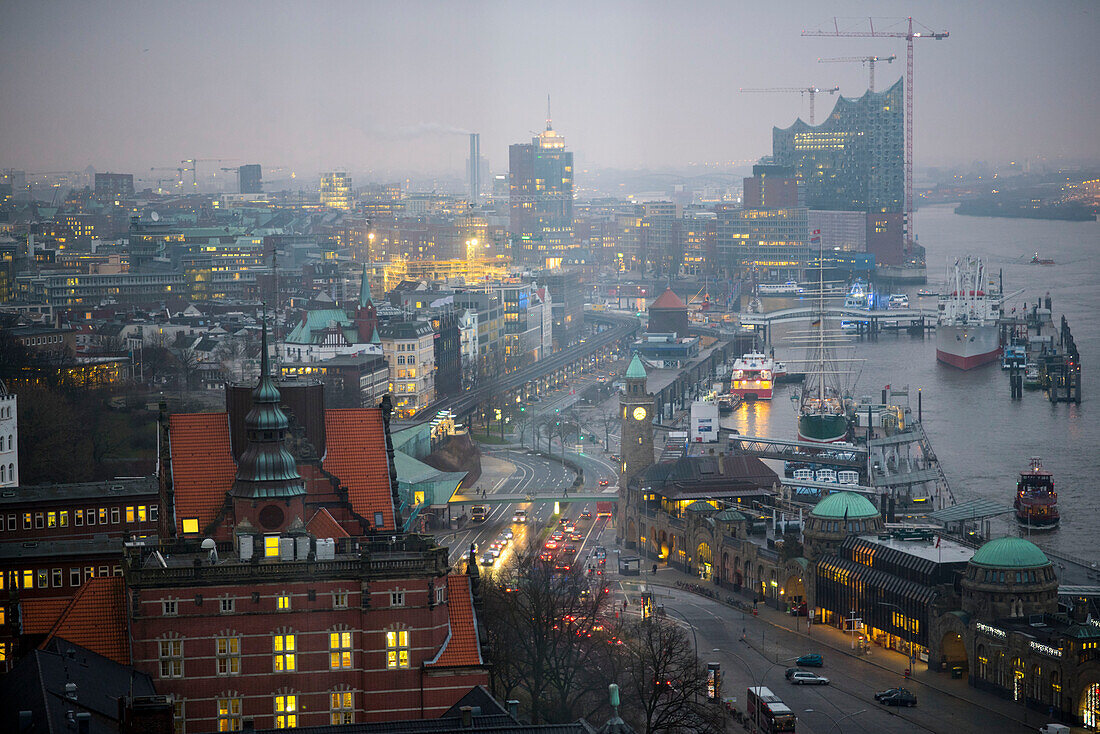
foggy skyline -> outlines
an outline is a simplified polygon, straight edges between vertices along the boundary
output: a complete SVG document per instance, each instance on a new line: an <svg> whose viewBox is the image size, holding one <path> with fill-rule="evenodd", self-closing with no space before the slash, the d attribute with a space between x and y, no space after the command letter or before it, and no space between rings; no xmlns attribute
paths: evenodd
<svg viewBox="0 0 1100 734"><path fill-rule="evenodd" d="M808 117L808 100L797 94L739 94L739 87L840 86L843 96L858 97L867 89L867 70L860 64L818 64L819 57L897 54L898 60L876 67L876 89L883 90L905 74L905 40L802 38L801 30L822 27L834 16L912 17L935 30L949 30L949 39L916 41L916 166L921 167L1061 156L1076 160L1100 158L1098 139L1100 56L1095 50L1100 10L1095 2L860 3L839 1L762 7L737 3L300 3L5 3L0 106L0 165L35 172L84 169L125 171L144 178L153 166L175 167L188 157L228 159L211 167L260 162L266 172L280 166L307 176L335 167L361 172L462 173L468 147L462 131L480 132L482 151L497 173L507 170L507 145L526 141L544 126L546 94L552 95L554 125L577 156L577 167L656 167L752 161L771 152L771 130ZM820 94L816 121L825 120L837 96Z"/></svg>

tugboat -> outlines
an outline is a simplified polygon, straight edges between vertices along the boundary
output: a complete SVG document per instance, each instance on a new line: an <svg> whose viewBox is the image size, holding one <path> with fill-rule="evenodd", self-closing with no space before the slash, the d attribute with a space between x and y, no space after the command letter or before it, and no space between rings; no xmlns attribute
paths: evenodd
<svg viewBox="0 0 1100 734"><path fill-rule="evenodd" d="M746 400L771 400L773 391L773 381L774 361L764 353L750 352L742 356L734 362L731 387L731 393Z"/></svg>
<svg viewBox="0 0 1100 734"><path fill-rule="evenodd" d="M1057 494L1054 489L1051 473L1043 470L1040 458L1032 457L1028 470L1020 473L1014 505L1017 523L1022 527L1037 532L1057 529L1060 519L1057 504Z"/></svg>
<svg viewBox="0 0 1100 734"><path fill-rule="evenodd" d="M1029 262L1029 264L1038 265L1054 265L1055 261L1050 258L1041 258L1037 251L1033 256Z"/></svg>

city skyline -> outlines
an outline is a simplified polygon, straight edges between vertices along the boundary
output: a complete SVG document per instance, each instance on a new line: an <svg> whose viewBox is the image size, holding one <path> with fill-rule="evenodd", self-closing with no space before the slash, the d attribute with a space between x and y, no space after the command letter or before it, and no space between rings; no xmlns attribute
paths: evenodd
<svg viewBox="0 0 1100 734"><path fill-rule="evenodd" d="M489 3L455 6L334 3L310 4L29 5L10 6L0 64L6 71L0 165L33 171L82 170L144 172L194 157L223 159L221 167L256 162L313 178L318 171L449 173L465 168L467 132L477 132L494 171L507 170L507 148L541 128L546 93L551 93L555 127L570 139L577 170L749 163L771 152L771 130L809 117L805 94L738 95L738 88L839 84L842 96L858 97L866 90L867 72L860 64L817 64L819 57L897 53L898 61L877 67L877 89L884 89L905 73L903 40L802 38L801 30L822 27L834 16L858 16L872 9L866 3L838 2L826 7L805 3L775 11L701 2L685 10L654 4L565 5L551 15L533 7ZM952 35L942 42L916 44L916 166L965 165L975 160L1100 157L1092 122L1100 112L1100 96L1094 93L1100 64L1094 53L1073 56L1073 49L1087 49L1100 24L1100 12L1089 2L1065 2L1035 8L1024 3L924 4L915 9L893 2L873 6L876 17L905 16ZM824 120L837 98L819 97L817 120Z"/></svg>

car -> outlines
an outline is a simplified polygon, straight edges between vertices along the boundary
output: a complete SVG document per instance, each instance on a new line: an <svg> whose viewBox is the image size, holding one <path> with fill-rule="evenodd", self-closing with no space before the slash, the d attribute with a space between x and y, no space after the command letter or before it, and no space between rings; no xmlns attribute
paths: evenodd
<svg viewBox="0 0 1100 734"><path fill-rule="evenodd" d="M506 539L510 540L514 538L514 532L509 528L505 528L501 534Z"/></svg>
<svg viewBox="0 0 1100 734"><path fill-rule="evenodd" d="M812 667L823 667L823 658L821 654L815 653L810 654L806 654L800 657L795 661L797 666Z"/></svg>
<svg viewBox="0 0 1100 734"><path fill-rule="evenodd" d="M811 672L805 671L800 671L791 674L789 678L790 683L794 685L829 685L829 679Z"/></svg>
<svg viewBox="0 0 1100 734"><path fill-rule="evenodd" d="M527 514L526 510L516 510L512 517L512 522L522 524L527 522Z"/></svg>
<svg viewBox="0 0 1100 734"><path fill-rule="evenodd" d="M606 559L606 549L602 546L595 546L592 552L593 557L600 559Z"/></svg>
<svg viewBox="0 0 1100 734"><path fill-rule="evenodd" d="M891 695L879 699L880 703L889 706L893 706L902 707L900 706L912 707L917 705L917 699L912 693L904 689L900 689Z"/></svg>
<svg viewBox="0 0 1100 734"><path fill-rule="evenodd" d="M610 483L608 479L602 479L598 482L599 487L603 488L608 487Z"/></svg>
<svg viewBox="0 0 1100 734"><path fill-rule="evenodd" d="M565 533L560 530L556 530L552 532L550 538L555 541L559 541L563 540Z"/></svg>
<svg viewBox="0 0 1100 734"><path fill-rule="evenodd" d="M549 540L545 542L544 547L547 550L556 550L558 547L558 542L553 540Z"/></svg>
<svg viewBox="0 0 1100 734"><path fill-rule="evenodd" d="M495 558L499 557L501 553L501 548L496 545L491 545L488 552L490 554Z"/></svg>
<svg viewBox="0 0 1100 734"><path fill-rule="evenodd" d="M613 462L617 462L621 461L620 457L619 456L615 454L611 454L610 456L609 454L609 459Z"/></svg>
<svg viewBox="0 0 1100 734"><path fill-rule="evenodd" d="M572 543L568 543L562 547L562 552L568 555L575 555L577 551L577 547Z"/></svg>
<svg viewBox="0 0 1100 734"><path fill-rule="evenodd" d="M587 510L585 510L580 513L580 518L585 519L590 519L592 516L591 512Z"/></svg>
<svg viewBox="0 0 1100 734"><path fill-rule="evenodd" d="M571 521L565 524L562 529L566 534L570 534L576 532L576 525Z"/></svg>
<svg viewBox="0 0 1100 734"><path fill-rule="evenodd" d="M788 681L794 673L808 672L796 667L786 668L785 677Z"/></svg>
<svg viewBox="0 0 1100 734"><path fill-rule="evenodd" d="M880 701L885 698L890 697L896 694L901 693L911 695L911 692L903 688L892 688L874 693L874 697L876 701Z"/></svg>
<svg viewBox="0 0 1100 734"><path fill-rule="evenodd" d="M583 540L583 535L579 532L573 532L568 535L569 539L573 541L579 541Z"/></svg>
<svg viewBox="0 0 1100 734"><path fill-rule="evenodd" d="M486 553L481 556L480 561L481 566L490 566L494 565L496 558L490 553Z"/></svg>
<svg viewBox="0 0 1100 734"><path fill-rule="evenodd" d="M507 547L509 543L509 539L502 534L497 540L496 542L499 548L503 549L503 548Z"/></svg>

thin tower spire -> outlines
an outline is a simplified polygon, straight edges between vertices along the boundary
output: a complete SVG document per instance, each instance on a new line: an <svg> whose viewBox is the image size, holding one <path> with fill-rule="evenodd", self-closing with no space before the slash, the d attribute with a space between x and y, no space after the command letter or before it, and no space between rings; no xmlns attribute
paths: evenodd
<svg viewBox="0 0 1100 734"><path fill-rule="evenodd" d="M547 107L546 130L548 131L552 130L552 122L550 102L550 95L548 92L547 99Z"/></svg>

